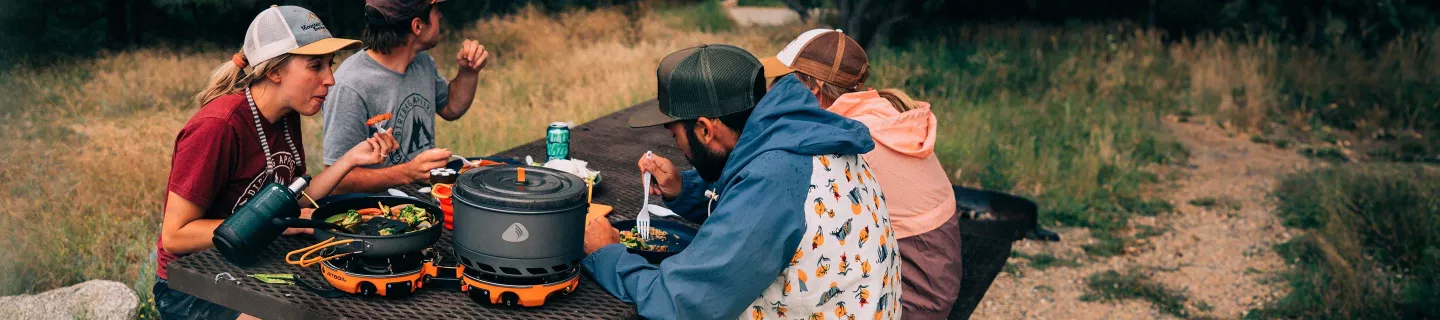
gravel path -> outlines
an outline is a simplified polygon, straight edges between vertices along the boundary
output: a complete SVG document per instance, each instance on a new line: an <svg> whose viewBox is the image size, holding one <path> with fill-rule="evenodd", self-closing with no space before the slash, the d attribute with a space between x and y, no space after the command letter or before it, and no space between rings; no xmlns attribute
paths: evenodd
<svg viewBox="0 0 1440 320"><path fill-rule="evenodd" d="M1269 193L1282 175L1313 165L1310 161L1294 152L1251 142L1242 135L1231 136L1208 120L1198 118L1182 123L1172 118L1166 121L1172 132L1190 150L1189 166L1178 168L1180 177L1172 185L1159 187L1155 192L1175 206L1176 212L1155 217L1135 217L1131 219L1132 229L1139 230L1146 226L1169 230L1163 234L1138 241L1125 249L1125 254L1108 258L1088 257L1079 246L1093 242L1086 229L1061 230L1063 242L1051 244L1033 242L1017 244L1017 251L1028 254L1048 253L1065 259L1077 259L1084 264L1078 267L1051 267L1045 270L1023 267L1015 274L1001 273L974 315L975 319L1130 319L1174 318L1140 300L1127 300L1120 302L1085 302L1078 299L1085 293L1086 279L1093 274L1110 270L1143 272L1169 288L1180 290L1191 299L1187 305L1190 315L1209 316L1225 319L1242 318L1247 311L1280 297L1284 293L1282 286L1264 283L1264 279L1285 268L1283 261L1271 248L1275 244L1288 240L1292 235L1273 214L1275 204ZM1205 207L1190 204L1191 199L1215 198L1218 204ZM1023 265L1029 263L1023 258L1011 258L1010 264Z"/></svg>

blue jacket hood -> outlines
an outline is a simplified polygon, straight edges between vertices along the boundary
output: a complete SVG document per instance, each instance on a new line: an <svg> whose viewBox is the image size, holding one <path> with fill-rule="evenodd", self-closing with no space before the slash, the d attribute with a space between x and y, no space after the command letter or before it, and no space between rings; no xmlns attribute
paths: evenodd
<svg viewBox="0 0 1440 320"><path fill-rule="evenodd" d="M774 85L753 110L734 149L730 153L726 166L719 181L726 181L759 155L771 150L780 150L800 155L845 154L866 154L874 148L874 143L866 126L859 122L822 109L813 93L793 75L786 75Z"/></svg>

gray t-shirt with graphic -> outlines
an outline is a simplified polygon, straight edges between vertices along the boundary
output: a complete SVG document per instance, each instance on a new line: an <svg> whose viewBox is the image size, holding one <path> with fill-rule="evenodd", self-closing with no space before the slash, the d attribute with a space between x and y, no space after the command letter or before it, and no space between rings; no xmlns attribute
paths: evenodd
<svg viewBox="0 0 1440 320"><path fill-rule="evenodd" d="M437 110L446 106L448 94L448 82L439 74L432 57L424 52L418 54L411 62L403 75L381 65L363 50L347 58L334 73L336 83L329 91L323 106L323 163L330 166L353 147L371 135L371 131L364 123L373 116L389 112L393 116L386 126L391 129L399 145L397 152L393 152L385 162L372 167L384 167L407 162L421 152L435 147L434 125Z"/></svg>

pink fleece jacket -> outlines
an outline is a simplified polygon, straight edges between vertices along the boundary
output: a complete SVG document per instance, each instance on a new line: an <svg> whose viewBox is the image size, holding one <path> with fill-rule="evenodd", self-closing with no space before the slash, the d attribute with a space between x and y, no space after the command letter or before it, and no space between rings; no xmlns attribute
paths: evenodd
<svg viewBox="0 0 1440 320"><path fill-rule="evenodd" d="M956 206L952 187L943 168L933 152L936 140L937 118L931 111L928 103L921 102L919 107L903 113L896 110L889 101L879 96L877 91L871 90L842 95L827 110L861 122L868 127L877 147L863 157L870 164L876 180L880 182L897 238L904 238L934 230L955 214Z"/></svg>

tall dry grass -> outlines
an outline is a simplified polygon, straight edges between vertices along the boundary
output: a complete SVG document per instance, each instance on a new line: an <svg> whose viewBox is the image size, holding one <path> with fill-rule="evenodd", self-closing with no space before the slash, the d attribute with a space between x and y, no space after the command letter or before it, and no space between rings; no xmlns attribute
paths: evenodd
<svg viewBox="0 0 1440 320"><path fill-rule="evenodd" d="M538 138L539 130L552 121L584 122L654 97L655 91L654 69L658 61L670 52L704 43L724 43L736 45L754 52L776 52L784 43L775 40L776 35L798 33L799 28L776 30L746 30L717 34L673 29L666 15L651 15L632 23L618 10L609 10L565 13L553 18L532 10L525 10L514 15L480 22L463 32L464 37L483 40L497 55L494 67L483 72L475 104L468 115L457 121L437 123L437 144L464 154L482 155L491 153ZM452 41L431 50L444 60L456 50ZM454 64L442 66L442 74L453 74ZM640 39L637 43L626 44L631 36Z"/></svg>
<svg viewBox="0 0 1440 320"><path fill-rule="evenodd" d="M1199 103L1194 107L1199 110L1218 113L1245 128L1257 128L1273 113L1282 113L1278 105L1280 98L1275 76L1279 69L1279 50L1268 37L1248 42L1237 42L1211 35L1191 40L1184 40L1171 48L1170 53L1177 61L1188 62L1190 88L1186 93L1189 100Z"/></svg>
<svg viewBox="0 0 1440 320"><path fill-rule="evenodd" d="M0 294L31 292L96 278L112 279L147 287L153 280L142 270L152 251L174 134L193 110L187 105L184 93L203 77L169 73L160 67L183 70L209 68L204 58L145 51L115 55L62 68L12 71L20 76L7 78L3 112L5 154L0 157L0 188L9 192L0 201L0 225L8 231L0 253Z"/></svg>
<svg viewBox="0 0 1440 320"><path fill-rule="evenodd" d="M1172 46L1170 54L1178 61L1186 61L1191 71L1191 86L1189 93L1194 100L1207 102L1201 107L1211 107L1244 128L1259 129L1265 120L1279 120L1307 129L1317 126L1328 126L1367 133L1380 128L1431 131L1440 129L1440 90L1434 90L1440 83L1440 40L1440 30L1417 30L1392 40L1373 52L1364 51L1357 43L1340 42L1321 48L1304 44L1288 44L1269 36L1237 40L1232 37L1204 36Z"/></svg>

